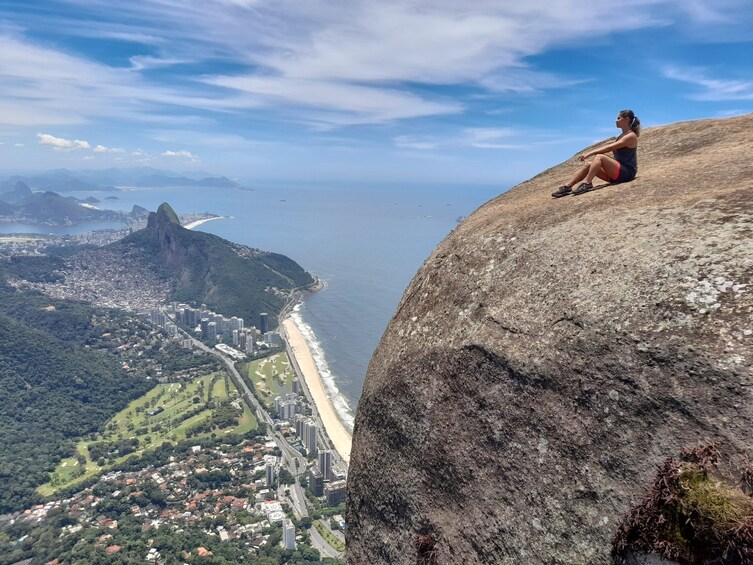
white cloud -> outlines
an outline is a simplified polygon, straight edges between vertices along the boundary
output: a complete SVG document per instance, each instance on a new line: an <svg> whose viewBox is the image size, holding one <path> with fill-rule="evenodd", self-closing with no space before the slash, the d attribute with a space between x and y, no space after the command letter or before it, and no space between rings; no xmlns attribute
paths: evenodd
<svg viewBox="0 0 753 565"><path fill-rule="evenodd" d="M505 150L530 150L543 145L564 144L572 142L573 140L550 132L533 130L527 131L510 128L464 128L455 132L451 132L441 136L437 135L429 136L398 136L393 139L394 145L399 148L422 150L430 150L442 148L467 148Z"/></svg>
<svg viewBox="0 0 753 565"><path fill-rule="evenodd" d="M409 92L395 89L370 87L335 81L326 81L280 77L239 77L223 76L206 80L213 84L231 88L262 97L266 100L322 110L329 113L313 113L303 112L303 116L311 120L337 124L378 123L399 119L461 112L462 108L460 104L449 102L436 102L424 99Z"/></svg>
<svg viewBox="0 0 753 565"><path fill-rule="evenodd" d="M92 146L86 141L80 140L71 140L63 138L59 138L51 135L50 134L38 133L37 137L39 144L52 146L55 150L67 150L88 149Z"/></svg>
<svg viewBox="0 0 753 565"><path fill-rule="evenodd" d="M396 146L400 148L423 150L429 150L437 148L442 143L438 140L422 139L418 137L410 136L397 136L393 141Z"/></svg>
<svg viewBox="0 0 753 565"><path fill-rule="evenodd" d="M237 134L213 134L205 131L185 130L158 130L152 132L149 137L154 140L167 144L185 144L196 146L196 145L221 149L253 149L275 147L280 147L281 143L273 141L261 141L247 138Z"/></svg>
<svg viewBox="0 0 753 565"><path fill-rule="evenodd" d="M165 150L161 155L162 157L175 158L188 159L196 162L196 157L186 150L179 150L175 151L171 150Z"/></svg>
<svg viewBox="0 0 753 565"><path fill-rule="evenodd" d="M16 143L15 142L14 147L21 148L25 146L25 144L21 143Z"/></svg>
<svg viewBox="0 0 753 565"><path fill-rule="evenodd" d="M119 148L109 148L105 146L101 145L98 145L92 150L96 153L125 153L125 149Z"/></svg>
<svg viewBox="0 0 753 565"><path fill-rule="evenodd" d="M575 77L543 72L533 64L534 56L568 45L585 45L615 33L671 25L679 31L720 24L738 25L745 0L617 0L588 3L581 0L529 0L522 2L435 0L357 0L335 3L322 0L210 0L191 4L178 0L147 0L119 5L116 17L108 0L67 0L75 17L26 15L18 29L33 26L41 37L66 29L66 35L124 40L149 45L151 54L131 57L130 66L113 67L21 39L19 35L0 35L0 114L14 125L52 126L84 123L94 118L118 118L132 120L178 120L177 112L245 112L271 108L279 116L309 123L317 129L355 124L382 124L404 119L464 112L464 102L437 95L437 86L469 85L483 92L523 94L567 86L589 78L588 68ZM210 61L221 61L237 71L220 76L194 75L193 80L166 80L153 71L169 66Z"/></svg>
<svg viewBox="0 0 753 565"><path fill-rule="evenodd" d="M131 66L131 70L136 71L156 69L191 62L186 59L169 59L146 56L134 56L129 59Z"/></svg>
<svg viewBox="0 0 753 565"><path fill-rule="evenodd" d="M700 101L738 101L753 100L753 80L741 79L722 79L708 77L707 69L696 67L689 67L667 66L662 70L665 77L697 86L701 90L690 97Z"/></svg>

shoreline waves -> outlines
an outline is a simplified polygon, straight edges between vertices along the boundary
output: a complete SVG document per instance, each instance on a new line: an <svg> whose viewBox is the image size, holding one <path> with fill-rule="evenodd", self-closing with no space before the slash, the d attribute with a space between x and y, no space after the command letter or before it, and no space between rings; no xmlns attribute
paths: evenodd
<svg viewBox="0 0 753 565"><path fill-rule="evenodd" d="M326 433L338 453L345 461L349 463L352 438L353 416L349 405L338 389L324 357L324 353L311 328L302 318L300 312L300 304L297 304L282 323L291 351L302 374Z"/></svg>

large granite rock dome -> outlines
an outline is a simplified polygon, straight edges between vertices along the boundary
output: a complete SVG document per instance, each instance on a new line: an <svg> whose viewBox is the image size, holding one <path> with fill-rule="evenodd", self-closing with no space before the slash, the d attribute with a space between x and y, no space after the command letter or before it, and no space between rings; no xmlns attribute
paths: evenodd
<svg viewBox="0 0 753 565"><path fill-rule="evenodd" d="M440 244L410 284L370 364L356 418L349 484L347 562L351 564L594 564L610 562L610 542L619 520L643 495L662 461L702 442L713 441L728 455L730 468L753 454L753 370L753 115L727 119L680 123L646 130L640 138L638 178L633 182L555 201L550 195L578 166L575 157L518 186L481 207Z"/></svg>

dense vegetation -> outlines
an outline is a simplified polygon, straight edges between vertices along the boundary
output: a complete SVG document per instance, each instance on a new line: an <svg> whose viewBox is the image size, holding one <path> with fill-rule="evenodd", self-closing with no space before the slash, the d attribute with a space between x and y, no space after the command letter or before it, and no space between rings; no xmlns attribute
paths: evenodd
<svg viewBox="0 0 753 565"><path fill-rule="evenodd" d="M170 299L195 304L205 303L210 309L223 315L243 317L251 325L257 321L261 312L268 312L271 328L277 325L276 315L284 306L286 297L271 289L286 291L313 283L312 277L295 262L284 255L262 252L234 244L214 235L188 230L181 227L174 212L167 204L162 204L156 214L151 215L148 227L133 234L113 245L140 249L153 264L155 268L177 284Z"/></svg>
<svg viewBox="0 0 753 565"><path fill-rule="evenodd" d="M77 533L65 531L66 526L73 526L77 522L65 508L54 509L43 522L19 521L14 524L0 524L0 565L8 565L24 559L33 559L33 563L44 563L56 557L60 563L141 563L150 547L156 548L167 563L198 562L197 547L203 547L212 552L214 556L201 558L200 563L214 564L247 563L254 565L301 565L313 563L336 565L337 560L326 558L319 562L319 551L303 545L297 550L286 550L279 546L281 535L279 527L266 528L262 533L271 535L268 544L260 549L258 557L250 555L243 541L221 542L218 536L208 532L206 522L196 524L186 523L178 530L164 524L158 528L144 527L145 519L133 515L132 506L164 508L168 505L164 494L155 483L148 481L124 488L111 483L90 481L87 487L93 495L104 497L96 510L96 516L117 520L118 528L105 530L92 523ZM121 470L132 470L148 465L158 467L172 460L187 456L190 451L191 441L175 445L167 444L138 458L134 457L114 468ZM203 488L220 488L245 481L246 477L234 477L222 470L210 470L190 477L192 483ZM244 438L233 433L221 438L203 441L203 445L210 448L223 444L238 445ZM260 519L241 510L238 516L243 523L251 523ZM299 533L311 526L312 520L307 518L295 523ZM225 516L219 515L209 523L212 528L225 524ZM247 437L266 433L262 424L257 430L247 433ZM120 546L118 553L108 554L107 547ZM121 491L118 497L110 496L117 489Z"/></svg>
<svg viewBox="0 0 753 565"><path fill-rule="evenodd" d="M122 370L117 360L104 352L86 348L85 343L94 337L98 331L91 322L93 309L86 304L56 300L0 285L0 389L3 393L3 401L0 405L0 484L0 513L22 508L38 498L34 488L48 480L48 474L63 457L71 455L76 438L95 431L131 400L141 395L151 387L151 383Z"/></svg>

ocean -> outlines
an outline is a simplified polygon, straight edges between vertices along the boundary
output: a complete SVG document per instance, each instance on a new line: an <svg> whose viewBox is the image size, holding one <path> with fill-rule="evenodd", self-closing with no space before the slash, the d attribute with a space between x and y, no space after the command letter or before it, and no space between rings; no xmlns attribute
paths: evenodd
<svg viewBox="0 0 753 565"><path fill-rule="evenodd" d="M285 254L324 282L324 290L308 295L291 315L308 342L333 402L344 422L352 429L353 416L365 377L368 363L408 283L439 242L457 225L457 221L508 187L485 185L415 185L282 185L255 186L253 191L209 188L178 188L136 189L117 193L119 200L105 201L97 206L129 211L134 203L154 211L161 202L167 202L178 212L210 212L227 218L207 222L195 228L252 247ZM20 230L17 225L0 224L0 233L27 232L81 233L86 226L71 228L27 228ZM246 325L258 325L257 321L247 320ZM90 193L74 193L80 199Z"/></svg>

